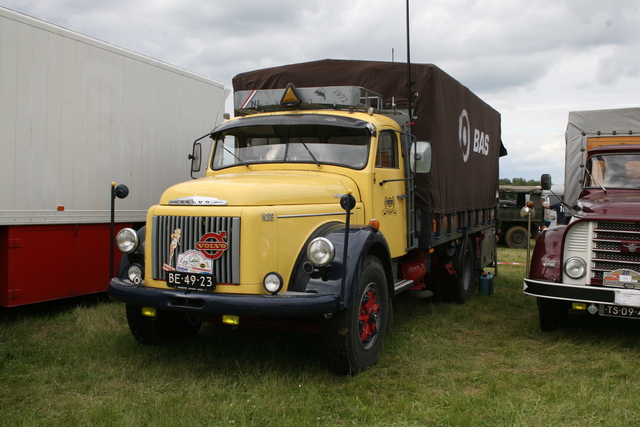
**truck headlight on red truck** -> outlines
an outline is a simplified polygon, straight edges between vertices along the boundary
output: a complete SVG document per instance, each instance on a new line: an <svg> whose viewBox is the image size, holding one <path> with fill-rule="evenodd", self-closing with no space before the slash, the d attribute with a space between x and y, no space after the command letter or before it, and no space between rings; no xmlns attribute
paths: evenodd
<svg viewBox="0 0 640 427"><path fill-rule="evenodd" d="M124 253L127 254L131 253L136 250L139 244L139 239L138 235L134 229L128 228L123 228L117 235L116 240L116 244L119 250Z"/></svg>
<svg viewBox="0 0 640 427"><path fill-rule="evenodd" d="M308 258L315 267L323 267L332 262L335 256L335 249L333 244L327 239L323 237L317 237L311 241L307 249L307 254Z"/></svg>
<svg viewBox="0 0 640 427"><path fill-rule="evenodd" d="M586 274L586 262L582 258L576 257L572 257L566 260L564 267L564 270L567 275L573 279L578 279L582 277Z"/></svg>

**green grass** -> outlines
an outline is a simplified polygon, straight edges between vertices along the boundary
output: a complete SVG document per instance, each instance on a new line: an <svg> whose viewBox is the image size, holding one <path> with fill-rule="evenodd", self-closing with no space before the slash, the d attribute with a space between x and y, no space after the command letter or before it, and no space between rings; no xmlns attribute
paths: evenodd
<svg viewBox="0 0 640 427"><path fill-rule="evenodd" d="M476 296L464 305L415 300L404 297L394 299L394 325L387 337L378 365L355 377L337 376L327 369L320 340L315 336L206 325L195 341L160 348L139 346L128 332L123 305L106 301L39 305L26 308L0 310L0 426L109 425L186 426L201 425L278 426L326 425L351 426L469 426L611 425L636 424L640 418L640 373L640 322L571 314L569 328L545 334L539 331L535 299L521 294L525 265L500 265L493 296ZM499 249L500 262L525 263L526 250Z"/></svg>

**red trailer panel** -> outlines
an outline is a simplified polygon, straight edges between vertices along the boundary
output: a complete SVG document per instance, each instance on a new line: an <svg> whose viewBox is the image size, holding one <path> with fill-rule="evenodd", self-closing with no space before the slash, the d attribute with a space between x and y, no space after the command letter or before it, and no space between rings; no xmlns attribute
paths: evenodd
<svg viewBox="0 0 640 427"><path fill-rule="evenodd" d="M2 241L0 248L0 306L15 306L93 293L105 292L111 276L109 269L110 224L65 224L59 225L10 226L0 228L0 237ZM114 252L115 268L117 269L121 255L116 248ZM116 232L125 227L131 227L133 224L116 224Z"/></svg>

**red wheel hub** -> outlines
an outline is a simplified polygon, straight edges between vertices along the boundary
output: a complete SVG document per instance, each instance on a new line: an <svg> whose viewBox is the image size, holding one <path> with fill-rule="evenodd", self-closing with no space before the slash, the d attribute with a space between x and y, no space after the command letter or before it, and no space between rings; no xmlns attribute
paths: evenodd
<svg viewBox="0 0 640 427"><path fill-rule="evenodd" d="M359 317L360 338L363 345L367 344L375 337L378 331L378 326L380 306L378 302L377 293L374 289L369 288L362 297L360 306Z"/></svg>

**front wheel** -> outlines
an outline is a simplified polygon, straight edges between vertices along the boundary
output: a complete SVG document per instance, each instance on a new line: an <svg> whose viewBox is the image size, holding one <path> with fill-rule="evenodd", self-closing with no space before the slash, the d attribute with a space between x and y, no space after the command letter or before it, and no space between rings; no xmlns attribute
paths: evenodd
<svg viewBox="0 0 640 427"><path fill-rule="evenodd" d="M357 374L372 366L377 362L383 343L388 326L391 310L391 305L384 270L378 259L372 256L368 256L363 263L356 298L350 306L333 316L328 325L325 333L328 343L329 358L335 371L341 374Z"/></svg>
<svg viewBox="0 0 640 427"><path fill-rule="evenodd" d="M176 341L183 338L192 338L196 336L201 326L201 322L192 320L187 313L161 310L156 310L156 317L149 317L142 314L142 307L128 304L126 306L126 316L130 330L135 339L142 344L148 344L159 345Z"/></svg>
<svg viewBox="0 0 640 427"><path fill-rule="evenodd" d="M537 302L539 314L540 327L543 332L547 332L555 330L566 325L568 318L568 313L569 307L566 301L544 298L537 298Z"/></svg>

